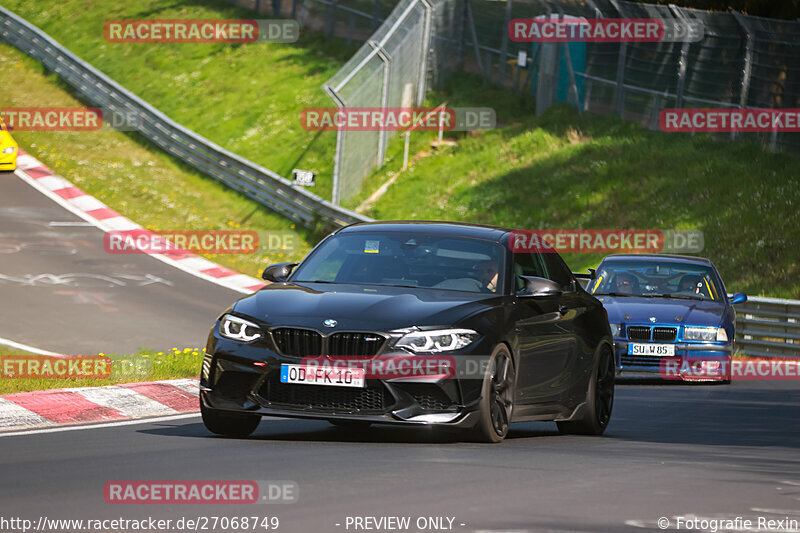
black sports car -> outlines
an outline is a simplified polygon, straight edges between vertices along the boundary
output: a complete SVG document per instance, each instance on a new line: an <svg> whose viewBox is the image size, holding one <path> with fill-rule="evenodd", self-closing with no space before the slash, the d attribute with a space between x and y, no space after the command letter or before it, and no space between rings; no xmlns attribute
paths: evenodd
<svg viewBox="0 0 800 533"><path fill-rule="evenodd" d="M261 415L326 419L337 425L363 426L381 423L463 428L479 441L500 442L507 434L511 421L555 420L561 432L600 435L609 423L613 402L615 369L611 331L603 305L583 289L557 253L513 253L509 245L511 229L445 222L379 222L351 225L326 237L299 265L281 263L266 268L263 278L274 283L240 300L221 315L210 334L202 369L200 402L203 420L210 432L233 436L248 436L258 425Z"/></svg>

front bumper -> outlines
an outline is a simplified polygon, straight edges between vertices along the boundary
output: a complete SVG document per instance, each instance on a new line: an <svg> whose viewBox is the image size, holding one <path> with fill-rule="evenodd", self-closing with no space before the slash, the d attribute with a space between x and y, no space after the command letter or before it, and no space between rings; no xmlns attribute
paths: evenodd
<svg viewBox="0 0 800 533"><path fill-rule="evenodd" d="M5 171L15 171L17 164L17 154L16 152L12 154L4 154L0 153L0 170Z"/></svg>
<svg viewBox="0 0 800 533"><path fill-rule="evenodd" d="M302 384L280 383L281 364L299 364L300 358L281 355L267 342L259 346L243 344L212 336L204 362L201 378L201 401L206 409L270 416L335 420L355 420L377 423L464 428L473 427L477 420L482 380L431 376L396 379L366 379L366 388L357 388ZM378 358L395 354L381 354Z"/></svg>
<svg viewBox="0 0 800 533"><path fill-rule="evenodd" d="M614 339L615 350L621 377L670 380L697 381L725 381L730 379L729 373L733 350L732 343L691 343L685 342L669 343L675 345L675 355L667 357L628 355L628 341L624 339Z"/></svg>

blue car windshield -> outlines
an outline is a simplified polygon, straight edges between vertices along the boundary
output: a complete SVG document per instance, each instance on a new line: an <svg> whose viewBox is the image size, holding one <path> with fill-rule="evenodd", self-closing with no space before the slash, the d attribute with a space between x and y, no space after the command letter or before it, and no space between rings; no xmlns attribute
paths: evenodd
<svg viewBox="0 0 800 533"><path fill-rule="evenodd" d="M376 233L358 232L335 235L321 244L291 277L291 282L319 282L414 287L489 293L496 293L502 290L505 249L501 244L490 241L441 235L388 232Z"/></svg>
<svg viewBox="0 0 800 533"><path fill-rule="evenodd" d="M591 294L598 295L664 297L719 301L722 297L721 292L721 283L714 269L708 266L670 261L615 260L602 262L597 272L597 278L591 285Z"/></svg>

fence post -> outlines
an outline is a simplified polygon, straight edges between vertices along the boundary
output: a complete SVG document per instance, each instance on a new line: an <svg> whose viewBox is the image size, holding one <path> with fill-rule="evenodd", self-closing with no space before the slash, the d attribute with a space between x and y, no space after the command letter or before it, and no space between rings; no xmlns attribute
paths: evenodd
<svg viewBox="0 0 800 533"><path fill-rule="evenodd" d="M388 106L389 79L391 64L391 58L379 44L371 39L366 42L375 50L377 55L384 64L384 69L381 93L381 107L384 111ZM384 127L378 133L378 157L377 164L379 168L384 164L387 141L387 131Z"/></svg>
<svg viewBox="0 0 800 533"><path fill-rule="evenodd" d="M333 36L335 32L336 14L339 0L331 0L326 10L325 23L325 32L324 32L327 37Z"/></svg>
<svg viewBox="0 0 800 533"><path fill-rule="evenodd" d="M506 6L504 20L504 24L502 30L501 53L498 77L498 84L503 85L505 78L505 70L508 52L508 39L509 41L508 29L511 18L513 0L506 0Z"/></svg>
<svg viewBox="0 0 800 533"><path fill-rule="evenodd" d="M337 139L334 157L334 161L333 178L331 203L336 206L339 206L340 196L339 188L340 184L341 160L343 155L344 139L344 130L341 128L337 128ZM333 88L323 84L323 88L335 102L338 108L342 109L346 107L346 103L339 96Z"/></svg>
<svg viewBox="0 0 800 533"><path fill-rule="evenodd" d="M570 85L567 99L567 103L569 103L569 94L573 94L574 96L576 106L579 116L582 116L582 112L580 98L577 87L577 85L569 48L569 43L565 42L562 44L565 56L565 60L567 67L570 81ZM559 20L563 21L565 14L558 0L551 0L559 13Z"/></svg>
<svg viewBox="0 0 800 533"><path fill-rule="evenodd" d="M429 0L418 0L423 5L425 10L423 32L423 38L421 54L420 69L418 83L417 105L421 106L424 100L426 89L428 62L431 34L432 30L431 25L432 14L433 8Z"/></svg>
<svg viewBox="0 0 800 533"><path fill-rule="evenodd" d="M371 19L372 21L372 29L373 33L379 27L380 23L380 0L374 0L373 7L373 11Z"/></svg>
<svg viewBox="0 0 800 533"><path fill-rule="evenodd" d="M295 20L297 20L297 5L299 1L300 0L293 0L291 11L291 18Z"/></svg>
<svg viewBox="0 0 800 533"><path fill-rule="evenodd" d="M617 73L615 82L614 95L614 112L620 116L624 113L625 99L624 75L626 62L627 46L627 42L621 42L618 57ZM617 0L608 0L620 16L624 18L625 16L618 4Z"/></svg>
<svg viewBox="0 0 800 533"><path fill-rule="evenodd" d="M676 87L676 108L681 108L683 105L683 101L685 89L685 84L688 66L688 57L690 42L687 40L682 43L680 55L678 61L678 75ZM670 10L688 26L689 20L682 11L681 8L673 4L669 5Z"/></svg>
<svg viewBox="0 0 800 533"><path fill-rule="evenodd" d="M471 37L473 41L473 49L477 66L479 72L483 72L483 67L480 52L477 34L470 0L464 0L465 2L466 19L471 31Z"/></svg>
<svg viewBox="0 0 800 533"><path fill-rule="evenodd" d="M753 33L746 20L741 14L734 11L732 14L740 26L745 31L746 39L745 54L741 85L739 105L740 109L746 108L749 94L750 83L752 72L752 68L754 45ZM736 139L736 131L731 131L731 139Z"/></svg>

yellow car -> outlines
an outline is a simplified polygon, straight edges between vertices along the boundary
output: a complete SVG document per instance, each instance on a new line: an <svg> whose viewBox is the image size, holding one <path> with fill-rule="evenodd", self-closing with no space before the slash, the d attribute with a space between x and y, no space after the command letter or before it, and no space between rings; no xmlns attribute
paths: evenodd
<svg viewBox="0 0 800 533"><path fill-rule="evenodd" d="M18 145L9 132L1 118L0 121L0 171L14 171L17 165Z"/></svg>

